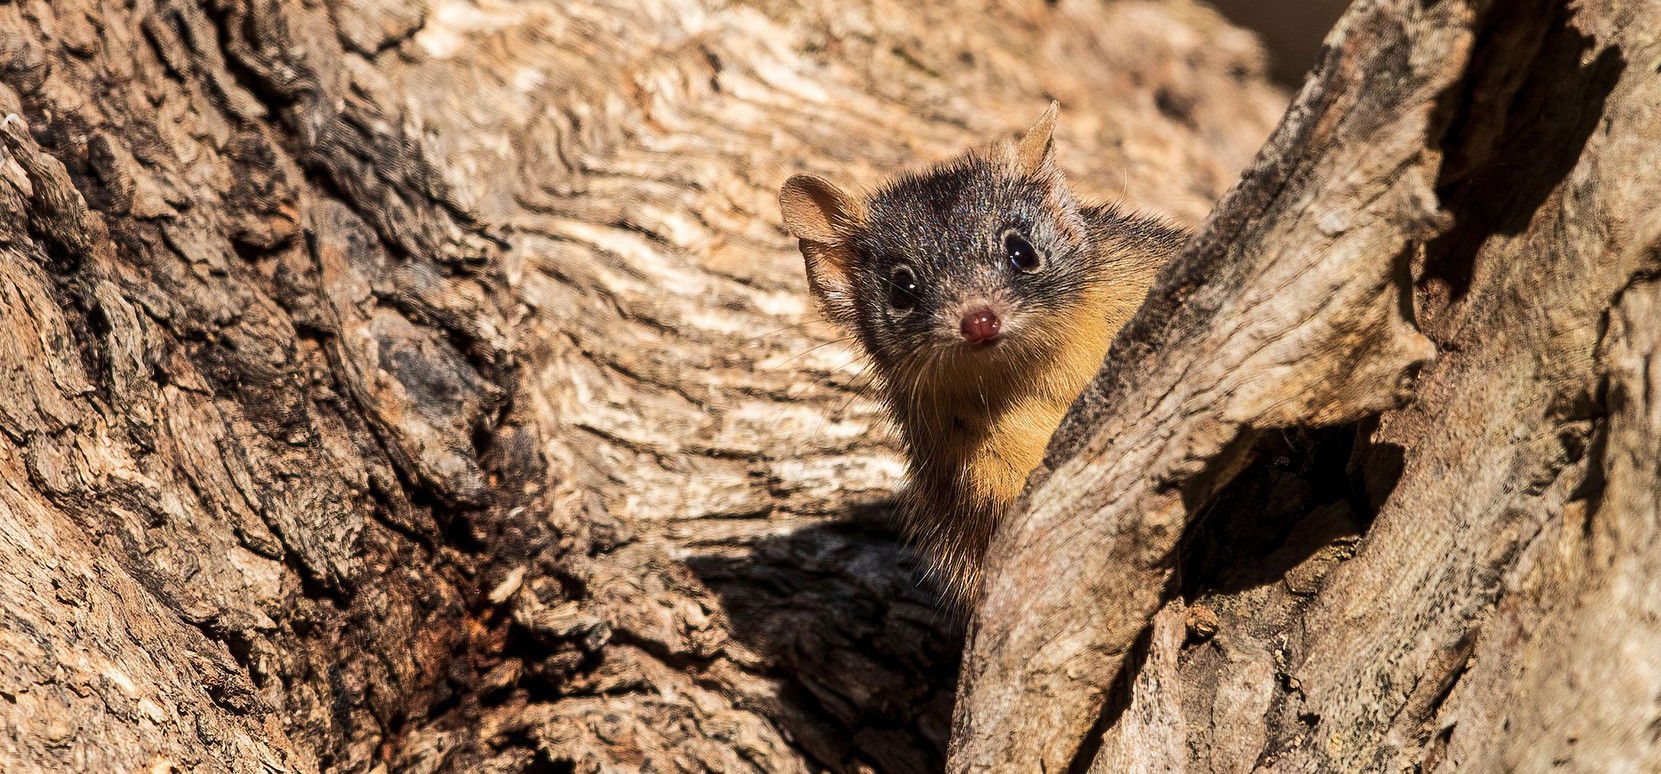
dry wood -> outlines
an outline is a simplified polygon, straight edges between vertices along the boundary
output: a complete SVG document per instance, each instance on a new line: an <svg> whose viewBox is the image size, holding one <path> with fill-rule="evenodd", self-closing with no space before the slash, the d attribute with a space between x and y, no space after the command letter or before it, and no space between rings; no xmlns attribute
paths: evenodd
<svg viewBox="0 0 1661 774"><path fill-rule="evenodd" d="M1657 471L1661 461L1653 403L1656 274L1661 266L1661 167L1655 154L1661 7L1617 2L1500 4L1367 1L1353 6L1266 149L1162 279L1062 431L1020 514L999 531L971 634L954 722L952 770L1147 771L1654 770L1661 762L1661 652L1655 649ZM1161 608L1175 598L1216 623L1182 650ZM1219 543L1276 529L1288 537L1257 557ZM1281 430L1355 423L1336 436ZM1407 405L1413 372L1434 353Z"/></svg>
<svg viewBox="0 0 1661 774"><path fill-rule="evenodd" d="M796 171L862 181L1022 128L1052 97L1063 103L1059 158L1083 190L1197 225L1257 151L1284 107L1252 38L1186 0L1062 3L864 0L806 7L773 0L4 0L0 15L0 771L934 771L950 762L956 769L1149 771L1656 770L1661 489L1661 168L1660 9L1654 3L1369 0L1352 10L1275 135L1127 331L994 551L994 582L975 621L953 722L960 639L887 522L901 463L852 349L812 317L799 256L778 221L773 192Z"/></svg>
<svg viewBox="0 0 1661 774"><path fill-rule="evenodd" d="M998 4L872 0L805 8L782 2L459 0L15 0L0 3L0 116L0 242L0 771L523 771L527 770L930 771L941 767L960 640L885 520L901 466L852 352L811 317L800 260L778 221L773 195L795 170L865 179L1021 128L1054 96L1069 110L1059 137L1070 173L1093 193L1195 222L1239 172L1284 106L1250 37L1188 2Z"/></svg>

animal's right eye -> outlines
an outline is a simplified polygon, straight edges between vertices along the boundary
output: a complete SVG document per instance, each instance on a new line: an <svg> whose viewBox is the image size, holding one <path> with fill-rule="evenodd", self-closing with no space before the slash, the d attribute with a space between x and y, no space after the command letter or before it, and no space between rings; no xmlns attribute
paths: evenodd
<svg viewBox="0 0 1661 774"><path fill-rule="evenodd" d="M902 265L895 268L892 272L889 279L889 303L892 309L899 311L908 311L914 307L918 299L920 288L914 274L910 268Z"/></svg>

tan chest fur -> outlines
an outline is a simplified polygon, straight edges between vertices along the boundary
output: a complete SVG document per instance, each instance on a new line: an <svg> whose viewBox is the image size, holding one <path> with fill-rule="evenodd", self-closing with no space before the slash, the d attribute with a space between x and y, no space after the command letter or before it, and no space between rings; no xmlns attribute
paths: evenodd
<svg viewBox="0 0 1661 774"><path fill-rule="evenodd" d="M1030 471L1040 463L1050 439L1074 399L1099 368L1106 351L1109 331L1098 330L1037 371L1013 377L1026 383L999 385L1009 392L1001 410L989 415L969 412L975 426L968 435L966 447L946 454L960 457L963 468L962 494L966 499L1004 506L1020 495Z"/></svg>
<svg viewBox="0 0 1661 774"><path fill-rule="evenodd" d="M978 574L977 561L1003 510L1022 493L1028 474L1041 462L1049 440L1075 398L1099 369L1113 336L1129 312L1117 310L1106 298L1091 298L1067 321L1046 320L1061 348L1022 358L999 360L973 359L973 354L931 367L929 378L904 395L893 394L893 407L911 453L912 473L908 528L940 563L944 580L960 588L973 588Z"/></svg>

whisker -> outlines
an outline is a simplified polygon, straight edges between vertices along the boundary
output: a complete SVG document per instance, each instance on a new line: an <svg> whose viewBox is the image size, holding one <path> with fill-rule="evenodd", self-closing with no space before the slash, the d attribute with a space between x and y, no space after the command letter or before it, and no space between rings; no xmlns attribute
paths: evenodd
<svg viewBox="0 0 1661 774"><path fill-rule="evenodd" d="M799 353L791 356L780 363L781 367L790 363L795 360L824 347L836 344L845 343L852 340L854 336L850 335L844 337L823 342ZM854 361L850 360L843 364L844 366ZM841 367L839 367L833 370L840 370Z"/></svg>
<svg viewBox="0 0 1661 774"><path fill-rule="evenodd" d="M828 422L832 421L834 416L840 416L844 409L871 384L871 379L867 379L864 385L854 388L854 394L843 407L832 412L821 413L813 431L813 436L822 436ZM868 360L854 377L855 381L870 372L873 378L877 374ZM821 385L836 372L832 372L814 381L815 385ZM835 370L840 371L840 367Z"/></svg>
<svg viewBox="0 0 1661 774"><path fill-rule="evenodd" d="M879 375L875 369L870 369L871 375L863 385L855 389L849 399L828 416L835 418L839 418L851 405L856 400L864 396L867 389L874 384Z"/></svg>
<svg viewBox="0 0 1661 774"><path fill-rule="evenodd" d="M801 330L806 327L806 323L795 323L759 335L743 341L741 346L746 347L750 346L762 340L779 334L787 331L796 330Z"/></svg>

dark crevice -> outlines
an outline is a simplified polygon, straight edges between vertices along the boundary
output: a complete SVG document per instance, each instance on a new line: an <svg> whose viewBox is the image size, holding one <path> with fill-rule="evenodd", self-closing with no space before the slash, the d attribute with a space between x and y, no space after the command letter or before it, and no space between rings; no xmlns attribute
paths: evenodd
<svg viewBox="0 0 1661 774"><path fill-rule="evenodd" d="M1283 580L1290 571L1330 545L1352 541L1371 520L1378 506L1387 500L1400 475L1400 447L1371 447L1367 441L1374 419L1366 422L1328 428L1290 428L1243 435L1241 441L1252 445L1227 454L1245 454L1248 460L1241 470L1209 496L1195 486L1185 487L1184 500L1191 514L1164 599L1196 599L1211 595L1230 595ZM1151 620L1140 632L1105 695L1096 720L1072 758L1069 772L1087 772L1100 754L1106 731L1115 725L1132 703L1134 680L1146 663L1152 636Z"/></svg>
<svg viewBox="0 0 1661 774"><path fill-rule="evenodd" d="M1444 157L1436 186L1437 195L1457 226L1427 244L1419 288L1434 319L1466 298L1477 273L1476 256L1492 237L1519 235L1577 163L1604 112L1604 104L1627 64L1618 48L1604 48L1583 65L1597 41L1572 26L1572 10L1565 4L1541 0L1527 0L1525 8L1506 7L1489 11L1479 23L1476 56L1459 88L1445 92L1436 112L1448 122L1437 144ZM1447 338L1450 332L1433 325L1433 338Z"/></svg>
<svg viewBox="0 0 1661 774"><path fill-rule="evenodd" d="M1396 482L1385 474L1363 483L1347 473L1353 456L1375 452L1364 440L1361 424L1318 429L1294 428L1263 433L1253 451L1253 460L1198 511L1181 548L1182 597L1194 600L1209 594L1230 594L1281 580L1288 571L1325 546L1325 536L1348 530L1350 523L1363 530ZM1318 510L1340 523L1329 525L1305 524ZM1287 542L1295 531L1301 538L1295 546ZM1389 449L1376 452L1388 460Z"/></svg>
<svg viewBox="0 0 1661 774"><path fill-rule="evenodd" d="M503 424L511 412L519 375L503 353L496 352L447 313L396 293L376 296L416 324L438 333L481 377L501 390L499 400L484 400L482 419L468 434L467 444L499 492L512 492L504 500L475 507L450 502L407 461L401 461L395 444L374 421L375 412L343 381L346 373L329 343L337 333L329 323L297 321L318 343L343 404L338 411L357 436L370 439L392 480L372 480L368 492L375 521L434 555L439 572L486 619L498 628L506 610L496 608L475 585L495 576L490 567L526 561L552 542L532 517L510 516L513 504L532 501L540 489L521 485L547 477L540 455L513 442L503 449L502 439L513 432ZM219 30L225 66L235 81L265 106L273 124L271 135L298 165L303 178L295 183L342 204L369 228L370 237L396 261L441 261L441 273L477 275L480 270L447 262L437 249L412 252L410 246L427 244L421 233L402 241L374 211L362 186L342 179L344 165L406 169L415 148L400 144L396 165L364 150L350 140L374 135L350 111L338 114L321 106L316 77L302 61L283 60L297 74L280 82L261 70L264 57L277 55L251 48L253 41L272 38L244 8L227 5L210 12ZM429 727L453 727L471 722L493 700L523 689L560 690L557 684L540 685L530 670L509 686L484 686L481 678L489 667L517 656L530 663L531 652L502 653L498 647L463 641L449 656L451 664L436 693L417 692L405 698L426 703L403 707L389 723L384 755L395 759L402 741L399 731L416 720ZM458 205L442 196L434 196L435 210L498 247L502 241L476 225ZM413 179L371 182L426 197L437 183L418 157ZM532 770L563 771L573 766L537 753ZM547 658L546 648L530 648L528 633L508 638ZM332 122L320 127L305 123L321 113ZM438 547L453 549L467 559L447 558ZM315 264L315 238L305 234ZM315 289L297 288L301 296L315 296ZM447 758L444 767L464 765ZM346 718L338 718L341 727L351 727ZM578 668L595 666L585 660Z"/></svg>
<svg viewBox="0 0 1661 774"><path fill-rule="evenodd" d="M1135 678L1144 666L1151 650L1153 627L1151 619L1139 632L1104 695L1101 709L1096 714L1096 720L1084 735L1066 770L1068 774L1084 774L1092 769L1103 745L1107 731L1114 727L1133 702ZM1170 585L1162 596L1167 599L1173 598L1180 583L1174 576Z"/></svg>

